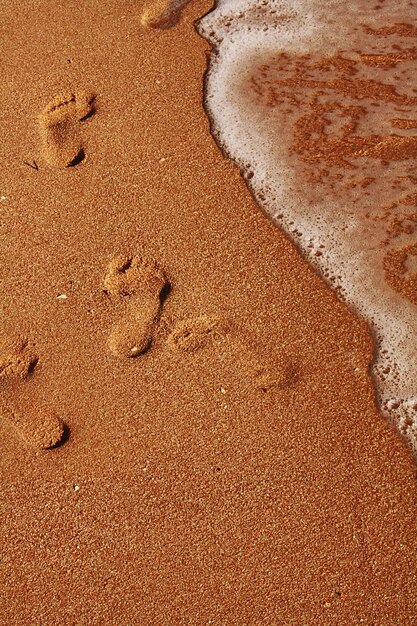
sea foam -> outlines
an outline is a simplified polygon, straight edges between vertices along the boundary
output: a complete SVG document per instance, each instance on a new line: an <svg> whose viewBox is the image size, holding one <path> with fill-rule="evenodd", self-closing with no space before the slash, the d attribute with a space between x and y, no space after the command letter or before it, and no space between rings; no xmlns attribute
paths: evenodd
<svg viewBox="0 0 417 626"><path fill-rule="evenodd" d="M198 22L199 33L209 41L213 48L206 80L206 106L215 139L227 155L236 162L260 205L292 238L312 264L349 305L369 322L375 336L376 352L372 370L378 400L384 414L393 420L417 450L417 193L417 132L416 29L417 4L403 0L358 0L351 2L308 0L219 0L215 9Z"/></svg>

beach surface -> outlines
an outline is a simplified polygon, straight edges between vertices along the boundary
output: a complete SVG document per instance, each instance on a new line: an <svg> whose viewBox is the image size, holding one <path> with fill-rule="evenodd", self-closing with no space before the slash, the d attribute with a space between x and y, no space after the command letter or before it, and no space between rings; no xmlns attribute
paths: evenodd
<svg viewBox="0 0 417 626"><path fill-rule="evenodd" d="M0 356L1 409L0 432L0 623L5 626L231 624L414 626L417 622L417 516L416 467L408 446L378 410L369 369L375 351L369 327L343 303L255 202L238 169L216 146L203 105L205 73L211 46L195 31L194 22L212 8L208 0L190 2L173 27L154 28L144 16L145 3L131 0L94 2L31 0L17 3L3 0L0 16L1 58L7 89L2 90L0 112L1 311Z"/></svg>

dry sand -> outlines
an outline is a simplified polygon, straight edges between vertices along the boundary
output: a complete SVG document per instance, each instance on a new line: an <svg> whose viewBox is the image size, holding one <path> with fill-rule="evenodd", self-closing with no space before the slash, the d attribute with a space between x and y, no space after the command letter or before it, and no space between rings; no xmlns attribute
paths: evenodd
<svg viewBox="0 0 417 626"><path fill-rule="evenodd" d="M184 10L178 26L164 30L144 27L141 2L3 1L0 22L4 87L1 104L1 301L4 348L1 358L2 418L0 422L1 512L0 621L2 625L144 624L417 625L417 556L415 466L406 446L378 412L368 371L373 349L369 331L316 275L285 236L256 207L237 169L223 157L212 139L202 105L208 46L194 31L193 21L210 9L210 1L197 1ZM45 108L54 115L57 93L68 107L52 127ZM64 444L46 451L49 436L58 440L65 422ZM80 163L65 169L62 161L75 159ZM94 112L85 109L94 94Z"/></svg>

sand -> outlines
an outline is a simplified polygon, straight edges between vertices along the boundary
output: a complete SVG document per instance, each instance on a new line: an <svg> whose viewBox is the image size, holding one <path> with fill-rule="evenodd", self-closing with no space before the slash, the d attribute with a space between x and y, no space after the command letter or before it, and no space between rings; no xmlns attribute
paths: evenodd
<svg viewBox="0 0 417 626"><path fill-rule="evenodd" d="M142 624L417 625L416 466L404 442L378 411L368 369L374 351L369 330L329 289L290 242L256 206L239 172L216 147L201 101L209 45L195 33L193 21L210 9L210 1L197 1L185 8L175 28L154 29L143 24L142 2L38 1L6 2L0 19L3 72L8 82L1 101L1 296L3 351L1 357L0 486L0 623L5 625ZM82 159L69 168L51 157L40 116L58 95L71 106L52 139L67 154L82 150ZM76 94L94 95L94 113L81 121ZM45 433L59 439L63 427L62 444L49 450Z"/></svg>

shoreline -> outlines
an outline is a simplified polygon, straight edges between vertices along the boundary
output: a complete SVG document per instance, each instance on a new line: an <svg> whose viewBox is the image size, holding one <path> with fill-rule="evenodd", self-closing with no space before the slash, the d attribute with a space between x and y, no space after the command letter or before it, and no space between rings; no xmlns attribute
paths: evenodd
<svg viewBox="0 0 417 626"><path fill-rule="evenodd" d="M238 166L255 200L269 218L296 244L303 256L351 309L367 321L375 338L375 358L371 366L378 404L384 416L401 431L415 455L417 438L417 399L415 395L414 349L416 300L414 262L416 251L414 151L413 91L407 87L412 84L415 55L409 45L416 27L401 20L408 15L406 3L383 7L380 2L371 8L360 0L350 7L342 21L344 9L334 0L324 14L319 0L294 1L274 12L268 3L257 9L256 0L246 0L245 16L225 0L198 22L198 32L213 46L205 99L212 132L223 154Z"/></svg>

